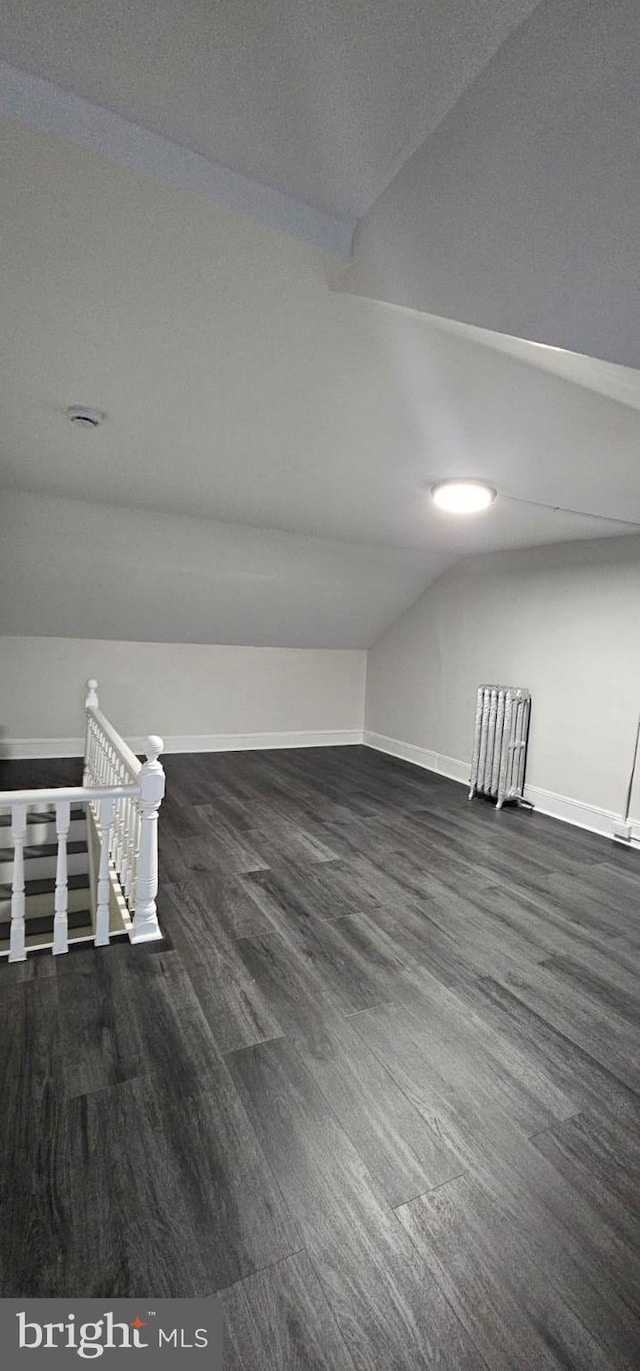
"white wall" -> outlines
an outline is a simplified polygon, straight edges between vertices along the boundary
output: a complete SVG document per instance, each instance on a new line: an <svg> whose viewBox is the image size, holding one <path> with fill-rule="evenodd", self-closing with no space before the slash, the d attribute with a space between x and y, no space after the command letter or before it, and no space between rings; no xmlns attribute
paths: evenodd
<svg viewBox="0 0 640 1371"><path fill-rule="evenodd" d="M532 694L532 719L527 779L530 785L620 815L627 785L640 703L640 538L634 537L486 555L466 561L442 577L389 629L368 654L365 729L415 748L429 750L464 766L441 763L444 769L467 776L471 753L476 689L480 682L492 681L529 688Z"/></svg>
<svg viewBox="0 0 640 1371"><path fill-rule="evenodd" d="M84 728L83 706L86 680L93 675L99 680L101 707L122 735L136 743L150 732L160 733L168 750L358 742L362 732L366 655L363 651L287 649L10 636L0 639L0 756L78 755Z"/></svg>

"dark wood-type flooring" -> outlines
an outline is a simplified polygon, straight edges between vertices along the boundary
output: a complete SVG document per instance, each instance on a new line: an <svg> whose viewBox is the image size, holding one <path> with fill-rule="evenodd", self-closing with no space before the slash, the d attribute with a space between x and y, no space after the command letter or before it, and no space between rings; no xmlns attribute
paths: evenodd
<svg viewBox="0 0 640 1371"><path fill-rule="evenodd" d="M605 840L532 813L467 801L465 788L362 748L170 756L160 827L160 917L167 943L148 949L120 945L0 966L2 1115L0 1153L2 1196L1 1291L4 1295L225 1295L228 1368L247 1371L480 1371L638 1368L640 1165L637 969L640 940L640 857ZM75 781L80 764L53 762L0 765L0 786Z"/></svg>

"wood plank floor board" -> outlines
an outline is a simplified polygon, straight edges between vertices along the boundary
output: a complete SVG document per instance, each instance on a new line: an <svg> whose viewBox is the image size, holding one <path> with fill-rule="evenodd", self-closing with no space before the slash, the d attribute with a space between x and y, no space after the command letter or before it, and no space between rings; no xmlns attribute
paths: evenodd
<svg viewBox="0 0 640 1371"><path fill-rule="evenodd" d="M555 904L570 914L574 922L602 934L606 932L612 936L617 936L625 933L629 924L636 927L638 916L636 910L619 902L614 906L605 893L589 885L587 876L580 881L561 870L556 870L546 878L539 892L548 895Z"/></svg>
<svg viewBox="0 0 640 1371"><path fill-rule="evenodd" d="M637 1253L624 1235L616 1234L610 1224L604 1224L580 1188L569 1184L535 1149L532 1143L513 1133L506 1119L493 1119L475 1111L463 1094L458 1095L455 1112L429 1080L433 1094L428 1091L423 1079L416 1091L414 1100L430 1119L439 1118L445 1135L458 1145L462 1171L479 1183L511 1226L579 1320L615 1362L620 1351L622 1367L635 1365L630 1349L638 1350L637 1298L640 1287ZM600 1276L604 1262L611 1275L611 1282L603 1290ZM432 1192L434 1199L441 1191Z"/></svg>
<svg viewBox="0 0 640 1371"><path fill-rule="evenodd" d="M31 956L23 962L9 963L8 958L0 958L0 1004L5 989L10 991L20 984L36 980L55 979L56 973L55 959L47 955L46 957L40 956Z"/></svg>
<svg viewBox="0 0 640 1371"><path fill-rule="evenodd" d="M573 1102L576 1114L585 1106L608 1118L621 1118L640 1127L640 1097L579 1045L518 996L516 992L492 977L470 975L456 984L455 993L462 1002L473 1006L474 1010L501 1034L540 1064L569 1102Z"/></svg>
<svg viewBox="0 0 640 1371"><path fill-rule="evenodd" d="M1 993L2 1013L2 1031L0 1035L0 1098L6 1102L13 1099L17 1105L23 1094L36 1105L41 1091L50 1084L56 1089L61 1087L63 1070L63 1049L60 1041L58 984L55 976L18 981L12 987L4 980Z"/></svg>
<svg viewBox="0 0 640 1371"><path fill-rule="evenodd" d="M162 808L163 812L164 842L165 847L176 840L192 837L196 838L202 835L203 829L202 819L196 811L191 802L188 787L177 791L171 784L170 778Z"/></svg>
<svg viewBox="0 0 640 1371"><path fill-rule="evenodd" d="M282 863L293 862L305 868L312 863L321 864L334 861L338 855L333 846L316 832L311 832L309 827L294 823L287 818L276 822L272 815L270 820L263 823L259 829L250 830L254 842L270 867L277 867Z"/></svg>
<svg viewBox="0 0 640 1371"><path fill-rule="evenodd" d="M510 938L515 931L528 947L528 956L534 956L536 961L544 961L550 954L567 955L587 965L612 964L617 977L619 971L629 974L635 984L637 977L637 958L625 953L619 936L610 938L604 950L602 940L602 933L577 923L550 898L541 893L533 895L511 887L498 885L479 889L471 896L479 917L489 920L491 925L502 928Z"/></svg>
<svg viewBox="0 0 640 1371"><path fill-rule="evenodd" d="M261 804L261 801L242 800L228 792L225 786L219 783L215 786L202 781L207 772L203 769L200 780L198 805L194 807L202 826L213 827L220 823L233 831L243 832L257 827L254 810L256 804ZM201 814L202 805L206 805L206 812Z"/></svg>
<svg viewBox="0 0 640 1371"><path fill-rule="evenodd" d="M225 1328L225 1371L245 1371L245 1367L260 1367L261 1371L354 1371L354 1363L339 1332L319 1281L306 1252L302 1251L236 1284L223 1293Z"/></svg>
<svg viewBox="0 0 640 1371"><path fill-rule="evenodd" d="M412 904L416 897L414 890L405 884L394 858L373 861L373 857L358 852L347 859L337 860L323 868L323 876L327 884L345 904L350 902L359 912L370 912L382 907L393 910L407 903Z"/></svg>
<svg viewBox="0 0 640 1371"><path fill-rule="evenodd" d="M495 1059L476 1051L467 1059L462 1041L450 1041L446 1029L438 1030L426 1018L418 1004L389 1004L371 1009L354 1020L356 1028L433 1130L458 1156L461 1170L470 1166L479 1155L483 1159L489 1150L510 1152L515 1146L546 1126L552 1117L547 1104L532 1096L517 1078L499 1067Z"/></svg>
<svg viewBox="0 0 640 1371"><path fill-rule="evenodd" d="M59 1254L54 1283L36 1253L22 1263L5 1293L41 1294L51 1293L121 1296L126 1295L205 1296L298 1249L298 1239L247 1118L225 1070L210 1072L196 1089L175 1089L175 1081L142 1078L67 1101L50 1147L57 1173L56 1208L51 1226Z"/></svg>
<svg viewBox="0 0 640 1371"><path fill-rule="evenodd" d="M235 860L236 869L240 869L239 863L245 861L245 871L256 870L278 864L281 860L305 863L332 861L338 855L327 845L311 834L298 822L274 813L273 807L266 808L251 828L234 828L228 823L221 823L215 806L201 805L196 808L214 842L214 851L218 845L228 848L229 860ZM254 865L248 863L254 855L258 859Z"/></svg>
<svg viewBox="0 0 640 1371"><path fill-rule="evenodd" d="M572 841L569 850L561 826L556 824L541 831L545 816L528 816L524 811L508 808L499 815L492 805L485 806L484 813L487 823L479 824L476 806L470 805L465 812L458 807L443 815L434 803L412 815L413 820L424 826L426 820L430 833L445 842L449 831L467 840L481 853L493 854L497 857L525 858L539 871L551 872L559 868L578 877L582 876L586 867L591 867L604 860L611 847L603 838L596 839L602 846L594 846L594 836L576 829L572 830Z"/></svg>
<svg viewBox="0 0 640 1371"><path fill-rule="evenodd" d="M403 993L402 1000L425 1039L425 1052L428 1045L432 1057L437 1043L442 1042L441 1061L449 1060L449 1072L456 1081L482 1079L496 1095L496 1105L508 1103L508 1112L527 1137L538 1129L537 1120L544 1117L551 1122L572 1116L575 1112L574 1104L535 1057L489 1023L453 990L444 986L426 971L421 977L412 979L410 993Z"/></svg>
<svg viewBox="0 0 640 1371"><path fill-rule="evenodd" d="M0 757L0 790L43 788L50 788L58 786L77 786L82 784L83 761L80 757L68 758L56 758L26 759L18 761Z"/></svg>
<svg viewBox="0 0 640 1371"><path fill-rule="evenodd" d="M398 853L404 853L409 859L413 855L436 876L440 871L466 873L470 883L489 884L513 875L513 856L499 844L475 841L466 833L458 835L444 822L435 825L426 838L423 825L415 815L408 821L404 816L391 823L381 821L381 831ZM534 858L521 851L518 865L522 877L532 886L544 886L552 871L552 862L546 857Z"/></svg>
<svg viewBox="0 0 640 1371"><path fill-rule="evenodd" d="M603 1371L607 1368L630 1366L623 1353L610 1356L555 1289L527 1243L473 1177L463 1176L397 1210L399 1217L482 1354L490 1371L528 1371L533 1367L559 1371Z"/></svg>
<svg viewBox="0 0 640 1371"><path fill-rule="evenodd" d="M319 992L345 1014L356 1013L375 1004L385 1003L392 997L402 964L392 944L373 923L363 923L358 915L349 915L338 918L299 925L296 921L272 935L286 948L290 948L293 956L311 969Z"/></svg>
<svg viewBox="0 0 640 1371"><path fill-rule="evenodd" d="M176 951L164 951L149 957L144 950L124 942L109 948L87 949L84 954L59 960L59 1019L65 1096L69 1098L142 1076L160 1074L164 1079L197 1080L221 1055L192 984Z"/></svg>
<svg viewBox="0 0 640 1371"><path fill-rule="evenodd" d="M220 1053L280 1035L282 1030L246 969L238 950L238 943L218 921L211 917L211 909L206 895L195 885L165 888L163 902L164 926L169 930L174 946L179 952Z"/></svg>
<svg viewBox="0 0 640 1371"><path fill-rule="evenodd" d="M327 989L340 1003L343 1012L349 1014L388 1000L393 991L401 964L396 952L379 934L374 925L363 923L358 915L349 915L338 919L318 924L292 936L304 956L313 959L316 969L320 969Z"/></svg>
<svg viewBox="0 0 640 1371"><path fill-rule="evenodd" d="M191 899L197 903L206 922L211 939L221 941L223 946L228 945L229 941L271 931L273 926L255 897L253 884L245 885L243 876L230 876L222 872L192 872L180 878L168 878L159 893L160 909L163 901L165 888L170 888L174 905L179 906L182 898ZM169 921L173 917L170 910Z"/></svg>
<svg viewBox="0 0 640 1371"><path fill-rule="evenodd" d="M524 962L524 953L520 956L488 921L486 936L483 940L474 929L472 908L466 934L464 921L459 925L456 916L450 919L435 902L425 902L421 908L415 903L402 902L391 907L382 907L353 916L353 921L367 927L375 926L380 943L393 949L409 981L421 984L423 975L435 975L444 986L455 988L471 975L518 974ZM535 967L540 959L530 953L525 963Z"/></svg>
<svg viewBox="0 0 640 1371"><path fill-rule="evenodd" d="M581 1047L624 1083L637 1091L640 1087L640 1059L638 1055L638 1035L619 1013L604 1004L599 1005L574 985L570 998L565 983L550 968L539 965L534 968L528 967L520 971L505 971L500 977L508 988L533 1009L540 1013L562 1033Z"/></svg>
<svg viewBox="0 0 640 1371"><path fill-rule="evenodd" d="M411 1371L423 1364L463 1370L482 1367L482 1360L424 1265L411 1246L392 1212L379 1202L361 1160L290 1043L283 1039L240 1051L227 1058L231 1073L318 1274L354 1363L365 1371L376 1365Z"/></svg>
<svg viewBox="0 0 640 1371"><path fill-rule="evenodd" d="M64 1277L64 1260L68 1236L60 1205L61 1169L58 1147L62 1116L66 1107L60 1090L52 1081L40 1088L36 1102L25 1087L18 1096L3 1092L3 1121L0 1140L0 1210L2 1217L0 1249L0 1297L45 1296L68 1292ZM104 1272L100 1264L97 1268L99 1281L103 1280ZM86 1176L81 1184L84 1191Z"/></svg>
<svg viewBox="0 0 640 1371"><path fill-rule="evenodd" d="M56 1286L60 1268L60 1243L55 1158L60 1114L63 1104L63 1058L58 1032L58 986L55 978L20 981L10 988L4 979L1 992L2 1028L0 1035L0 1098L2 1102L2 1124L0 1128L0 1294L26 1294L29 1274L35 1266L43 1273L44 1292Z"/></svg>
<svg viewBox="0 0 640 1371"><path fill-rule="evenodd" d="M532 1144L576 1188L587 1203L599 1212L599 1223L629 1244L632 1260L640 1229L640 1140L618 1125L611 1139L611 1133L604 1146L604 1130L593 1126L587 1113L583 1113L566 1121L550 1126L531 1139ZM622 1167L614 1161L614 1146L625 1159Z"/></svg>
<svg viewBox="0 0 640 1371"><path fill-rule="evenodd" d="M356 911L358 907L353 894L345 897L336 887L333 861L305 864L283 860L265 872L256 872L243 878L243 887L253 901L267 916L263 923L263 929L269 924L277 930L286 932L289 928L303 927L309 922L337 918Z"/></svg>
<svg viewBox="0 0 640 1371"><path fill-rule="evenodd" d="M224 1294L233 1371L323 1371L330 1365L349 1371L529 1371L630 1371L639 1364L640 1080L638 1064L637 973L640 956L640 856L603 838L527 811L468 800L463 786L364 748L346 747L166 757L167 795L161 811L159 916L166 940L151 947L118 946L0 964L1 1194L0 1290L6 1295ZM48 786L80 780L81 761L0 762L0 784Z"/></svg>
<svg viewBox="0 0 640 1371"><path fill-rule="evenodd" d="M580 994L593 1001L595 1010L609 1008L618 1019L624 1019L632 1028L640 1029L640 1006L638 1002L636 977L618 962L612 963L611 959L592 953L580 956L579 961L570 956L554 953L539 964L552 974L556 980L571 990L576 987Z"/></svg>
<svg viewBox="0 0 640 1371"><path fill-rule="evenodd" d="M356 1030L353 1020L342 1016L336 1003L326 996L312 969L296 951L275 937L243 943L242 956L278 1020L288 1040L292 1042L315 1084L320 1088L387 1201L394 1206L459 1174L459 1160L427 1125Z"/></svg>
<svg viewBox="0 0 640 1371"><path fill-rule="evenodd" d="M608 903L629 911L640 917L640 891L638 887L637 874L633 868L622 869L612 860L608 860L615 855L609 853L589 868L589 885L592 892L601 891Z"/></svg>
<svg viewBox="0 0 640 1371"><path fill-rule="evenodd" d="M489 888L464 896L451 890L449 886L438 879L431 877L425 887L423 903L399 911L398 924L415 938L420 939L422 932L432 939L443 938L454 945L462 965L472 965L476 971L489 970L494 972L499 964L512 968L540 962L540 950L516 927L508 927L497 917L494 900L487 897Z"/></svg>
<svg viewBox="0 0 640 1371"><path fill-rule="evenodd" d="M613 1120L609 1115L597 1116L586 1109L565 1122L554 1127L554 1135L558 1144L582 1166L597 1175L599 1184L612 1191L629 1210L640 1214L640 1129L632 1123L619 1119Z"/></svg>
<svg viewBox="0 0 640 1371"><path fill-rule="evenodd" d="M200 872L224 873L230 875L236 875L268 868L268 862L252 843L252 830L238 830L233 834L229 828L210 830L196 836L187 836L180 839L179 858L184 873L193 870Z"/></svg>
<svg viewBox="0 0 640 1371"><path fill-rule="evenodd" d="M187 1218L186 1227L197 1250L206 1255L210 1291L223 1288L246 1274L265 1267L300 1248L300 1239L228 1072L225 1068L208 1073L196 1090L178 1091L155 1082L162 1109L162 1128L170 1143Z"/></svg>

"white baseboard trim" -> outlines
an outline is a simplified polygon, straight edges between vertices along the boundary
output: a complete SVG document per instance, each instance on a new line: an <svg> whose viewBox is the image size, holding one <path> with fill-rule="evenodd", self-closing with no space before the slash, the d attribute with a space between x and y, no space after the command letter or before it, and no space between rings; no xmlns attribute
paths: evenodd
<svg viewBox="0 0 640 1371"><path fill-rule="evenodd" d="M284 749L362 744L362 730L351 730L281 731L265 733L245 733L237 734L168 736L164 738L164 753L212 752L225 751ZM144 738L128 739L131 747L138 753L144 750Z"/></svg>
<svg viewBox="0 0 640 1371"><path fill-rule="evenodd" d="M470 765L457 759L380 734L364 729L363 742L367 746L407 761L428 770L465 784L469 784Z"/></svg>
<svg viewBox="0 0 640 1371"><path fill-rule="evenodd" d="M612 838L614 822L621 817L615 813L581 801L552 792L547 789L525 784L525 798L540 812L558 820L607 837Z"/></svg>
<svg viewBox="0 0 640 1371"><path fill-rule="evenodd" d="M0 760L11 760L82 757L84 753L84 738L33 738L29 739L0 739Z"/></svg>
<svg viewBox="0 0 640 1371"><path fill-rule="evenodd" d="M613 825L621 817L611 811L535 786L526 784L523 797L540 812L556 819L609 838L613 838ZM407 761L468 786L470 776L470 763L370 731L365 729L363 739L365 745ZM621 845L640 849L640 821L630 820L632 835L630 843Z"/></svg>
<svg viewBox="0 0 640 1371"><path fill-rule="evenodd" d="M328 730L206 735L187 735L165 736L164 741L164 753L208 752L352 745L362 744L363 735L360 729ZM34 738L0 740L0 758L12 760L64 757L82 757L84 753L84 738ZM145 741L144 737L127 737L126 742L138 754L144 753Z"/></svg>

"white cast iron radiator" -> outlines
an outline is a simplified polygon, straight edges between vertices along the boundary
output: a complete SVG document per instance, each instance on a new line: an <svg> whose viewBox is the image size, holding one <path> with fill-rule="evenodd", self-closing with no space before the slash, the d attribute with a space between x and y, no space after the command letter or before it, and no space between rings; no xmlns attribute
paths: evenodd
<svg viewBox="0 0 640 1371"><path fill-rule="evenodd" d="M530 710L530 693L525 689L482 684L478 689L469 799L477 792L495 798L499 810L505 801L522 800Z"/></svg>

